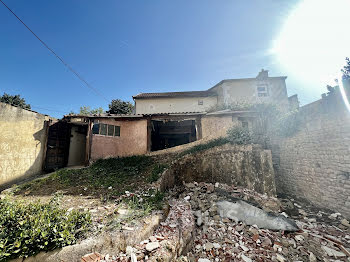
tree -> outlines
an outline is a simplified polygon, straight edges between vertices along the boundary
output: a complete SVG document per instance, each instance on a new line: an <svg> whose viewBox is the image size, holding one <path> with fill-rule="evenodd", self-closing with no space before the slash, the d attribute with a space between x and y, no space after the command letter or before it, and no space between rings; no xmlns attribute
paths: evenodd
<svg viewBox="0 0 350 262"><path fill-rule="evenodd" d="M113 99L109 105L109 111L107 111L107 113L114 114L132 114L134 109L134 107L130 102L121 100L122 99Z"/></svg>
<svg viewBox="0 0 350 262"><path fill-rule="evenodd" d="M81 109L80 110L79 114L82 115L94 115L103 114L104 112L103 108L101 107L93 109L92 110L90 106L83 106L79 108Z"/></svg>
<svg viewBox="0 0 350 262"><path fill-rule="evenodd" d="M4 93L3 96L0 96L0 102L6 103L9 104L20 107L24 109L31 109L31 106L25 102L25 99L20 97L20 95L10 95L6 93Z"/></svg>
<svg viewBox="0 0 350 262"><path fill-rule="evenodd" d="M350 80L350 60L347 56L346 60L346 64L341 71L342 71L343 75L343 80Z"/></svg>

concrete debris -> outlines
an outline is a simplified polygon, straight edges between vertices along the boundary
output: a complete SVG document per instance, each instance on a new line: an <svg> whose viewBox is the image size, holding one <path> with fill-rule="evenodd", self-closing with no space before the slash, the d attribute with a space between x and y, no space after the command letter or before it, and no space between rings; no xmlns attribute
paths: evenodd
<svg viewBox="0 0 350 262"><path fill-rule="evenodd" d="M147 244L145 248L146 248L146 250L150 252L160 247L160 246L159 242L151 242Z"/></svg>
<svg viewBox="0 0 350 262"><path fill-rule="evenodd" d="M210 261L254 261L258 262L267 261L279 262L296 261L308 261L312 262L321 261L348 261L339 245L329 236L332 236L346 248L350 247L350 229L340 221L344 218L337 214L336 220L327 218L331 213L324 211L317 210L308 204L289 199L284 199L280 201L276 198L268 197L249 190L220 183L216 189L211 193L212 188L205 183L199 183L196 187L185 186L185 190L180 189L179 200L186 196L191 196L190 202L195 217L201 217L202 225L197 224L193 246L186 255L189 261L195 261L206 258ZM286 212L280 218L284 226L284 230L278 230L274 225L272 230L264 228L255 221L248 224L226 216L217 216L222 208L216 204L223 201L234 203L240 201L247 203L249 209L254 210L253 215L260 213L262 217L274 220L276 216L272 216L265 210L269 210L279 214ZM328 247L329 254L325 252L322 246ZM221 246L215 249L214 245L218 244ZM243 213L248 211L240 209ZM337 252L329 251L330 248ZM172 195L176 195L176 189ZM298 210L302 209L302 215ZM293 229L288 231L285 229Z"/></svg>
<svg viewBox="0 0 350 262"><path fill-rule="evenodd" d="M131 262L137 262L137 257L133 252L131 255Z"/></svg>
<svg viewBox="0 0 350 262"><path fill-rule="evenodd" d="M190 196L186 196L185 198L184 196L184 200L189 201L190 200Z"/></svg>
<svg viewBox="0 0 350 262"><path fill-rule="evenodd" d="M242 253L241 257L244 262L252 262L252 260L248 257L243 254Z"/></svg>
<svg viewBox="0 0 350 262"><path fill-rule="evenodd" d="M347 256L343 253L333 249L326 246L322 246L321 248L326 252L328 256L334 257L338 258L336 257L343 257Z"/></svg>
<svg viewBox="0 0 350 262"><path fill-rule="evenodd" d="M350 224L348 220L344 219L342 219L341 222L341 224L347 227L350 227Z"/></svg>
<svg viewBox="0 0 350 262"><path fill-rule="evenodd" d="M100 262L117 262L121 261L126 262L146 261L151 262L162 261L166 262L175 261L188 247L190 242L193 238L192 232L194 231L195 227L194 217L188 201L172 201L170 210L168 216L164 222L161 222L158 228L149 238L132 247L128 246L125 251L115 255L106 260L106 255ZM188 261L186 257L180 261ZM215 246L221 246L215 242ZM212 243L212 249L214 246Z"/></svg>
<svg viewBox="0 0 350 262"><path fill-rule="evenodd" d="M310 251L309 260L311 262L316 262L317 260L316 256L311 252Z"/></svg>
<svg viewBox="0 0 350 262"><path fill-rule="evenodd" d="M267 213L261 209L253 206L241 200L235 201L237 202L221 201L216 203L218 208L218 212L222 218L229 218L237 222L242 222L247 225L256 225L262 229L280 230L289 231L298 231L299 229L295 222L289 219L282 215L277 216Z"/></svg>

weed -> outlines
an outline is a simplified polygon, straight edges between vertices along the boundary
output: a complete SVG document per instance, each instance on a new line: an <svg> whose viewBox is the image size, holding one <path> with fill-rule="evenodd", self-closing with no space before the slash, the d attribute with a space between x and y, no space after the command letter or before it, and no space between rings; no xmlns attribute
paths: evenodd
<svg viewBox="0 0 350 262"><path fill-rule="evenodd" d="M68 214L66 210L58 208L57 199L54 199L47 204L36 202L28 204L18 201L11 201L6 198L0 201L0 261L4 261L18 257L27 257L35 254L41 251L46 251L72 244L86 231L91 221L89 213L82 213L74 210Z"/></svg>
<svg viewBox="0 0 350 262"><path fill-rule="evenodd" d="M131 194L133 195L122 200L123 201L119 204L123 207L128 209L129 211L127 216L120 218L113 219L108 226L110 228L120 228L124 223L131 224L136 221L140 218L144 217L150 214L153 210L157 210L162 209L163 201L164 197L164 193L150 189L146 192L140 195Z"/></svg>

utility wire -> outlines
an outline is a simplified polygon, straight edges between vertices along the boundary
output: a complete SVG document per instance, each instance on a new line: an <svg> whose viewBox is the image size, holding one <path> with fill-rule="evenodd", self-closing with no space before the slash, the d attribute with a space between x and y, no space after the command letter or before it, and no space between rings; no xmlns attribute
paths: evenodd
<svg viewBox="0 0 350 262"><path fill-rule="evenodd" d="M92 90L99 96L108 102L110 101L102 95L98 90L93 87L79 74L67 63L56 53L42 40L20 19L2 0L0 0L0 1L16 18L33 34L49 51L58 59L80 80L89 88Z"/></svg>

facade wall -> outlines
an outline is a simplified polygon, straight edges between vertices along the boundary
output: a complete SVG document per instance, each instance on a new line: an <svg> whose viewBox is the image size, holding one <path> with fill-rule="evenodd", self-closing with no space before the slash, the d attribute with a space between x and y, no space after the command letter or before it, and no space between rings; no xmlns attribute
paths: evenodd
<svg viewBox="0 0 350 262"><path fill-rule="evenodd" d="M117 126L120 126L120 137L112 136L114 137L93 134L92 136L91 153L90 158L92 161L103 158L134 155L138 155L147 153L147 143L148 139L147 134L148 134L147 127L147 119L127 120L118 121L113 119L99 119L99 123L109 124Z"/></svg>
<svg viewBox="0 0 350 262"><path fill-rule="evenodd" d="M282 106L288 106L288 98L286 86L285 79L284 77L275 77L271 78L267 78L264 82L268 85L268 90L269 96L265 97L259 97L258 95L257 86L259 82L256 78L246 79L226 80L211 90L218 92L218 105L231 104L240 104L245 103L249 104L254 103L276 103Z"/></svg>
<svg viewBox="0 0 350 262"><path fill-rule="evenodd" d="M136 114L146 114L167 113L192 112L204 112L210 108L213 108L217 103L217 97L186 97L182 98L155 98L139 99L135 99L136 109ZM199 105L199 101L203 101L203 105Z"/></svg>
<svg viewBox="0 0 350 262"><path fill-rule="evenodd" d="M226 114L228 115L206 115L201 118L202 138L213 138L223 136L225 136L228 129L233 126L242 126L242 121L247 122L248 122L248 126L250 130L251 129L253 125L253 119L251 118L243 118L242 120L242 116L232 115Z"/></svg>
<svg viewBox="0 0 350 262"><path fill-rule="evenodd" d="M46 116L41 114L26 110L6 104L0 102L0 186L5 184L10 183L28 176L42 173L42 167L44 159L44 152L47 135L45 127L45 121L50 119Z"/></svg>
<svg viewBox="0 0 350 262"><path fill-rule="evenodd" d="M277 185L277 191L281 194L287 194L306 199L321 207L330 209L334 211L339 212L346 216L350 217L350 113L343 108L341 99L338 99L334 96L329 96L325 98L310 104L301 108L302 121L300 125L300 129L294 136L274 141L272 150L277 173L276 177Z"/></svg>

